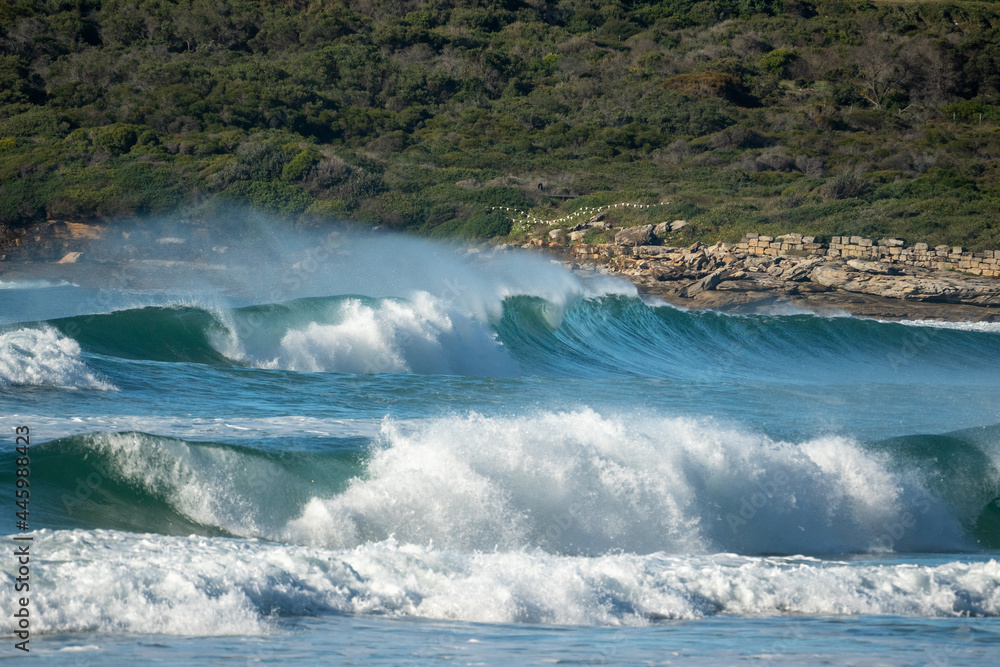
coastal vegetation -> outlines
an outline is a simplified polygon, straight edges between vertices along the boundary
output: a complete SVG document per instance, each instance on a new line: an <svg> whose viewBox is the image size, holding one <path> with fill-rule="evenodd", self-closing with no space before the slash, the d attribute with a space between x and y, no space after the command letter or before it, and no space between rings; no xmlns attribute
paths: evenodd
<svg viewBox="0 0 1000 667"><path fill-rule="evenodd" d="M347 219L430 235L514 239L529 232L496 206L520 209L548 219L623 200L653 206L614 209L608 216L620 226L684 218L687 238L736 241L746 233L887 236L979 249L1000 247L1000 2L876 2L841 0L516 1L450 0L391 2L380 0L6 0L0 3L0 226L15 227L46 219L112 218L176 212L207 218L214 207L234 201L295 220Z"/></svg>

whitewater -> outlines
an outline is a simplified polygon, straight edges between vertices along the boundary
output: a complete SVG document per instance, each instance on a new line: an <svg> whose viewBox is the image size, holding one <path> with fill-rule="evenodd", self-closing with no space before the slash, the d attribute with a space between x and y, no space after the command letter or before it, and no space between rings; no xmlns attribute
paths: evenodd
<svg viewBox="0 0 1000 667"><path fill-rule="evenodd" d="M1000 334L997 327L924 321L898 323L797 312L691 313L643 297L629 284L514 249L465 247L385 234L282 229L267 220L243 220L207 239L200 229L151 224L92 248L77 264L0 268L0 418L5 436L0 487L15 495L14 428L31 427L31 530L16 531L12 500L5 535L31 536L31 650L58 664L260 662L322 663L719 664L734 663L993 664L1000 639ZM2 609L15 609L17 563L3 557ZM2 629L11 638L16 620L5 611Z"/></svg>

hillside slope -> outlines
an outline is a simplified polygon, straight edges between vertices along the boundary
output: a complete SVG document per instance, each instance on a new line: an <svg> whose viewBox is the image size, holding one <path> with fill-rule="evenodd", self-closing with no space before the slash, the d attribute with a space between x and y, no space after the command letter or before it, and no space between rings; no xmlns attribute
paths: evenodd
<svg viewBox="0 0 1000 667"><path fill-rule="evenodd" d="M495 237L511 233L511 217L489 207L529 208L540 217L557 217L587 206L626 201L658 205L615 212L619 225L685 218L693 238L735 240L747 232L892 236L979 248L1000 248L1000 131L1000 2L926 3L754 0L648 2L435 0L431 2L190 0L16 0L0 4L0 227L14 228L47 218L117 217L175 212L206 216L217 206L236 200L285 217L347 218L433 235Z"/></svg>

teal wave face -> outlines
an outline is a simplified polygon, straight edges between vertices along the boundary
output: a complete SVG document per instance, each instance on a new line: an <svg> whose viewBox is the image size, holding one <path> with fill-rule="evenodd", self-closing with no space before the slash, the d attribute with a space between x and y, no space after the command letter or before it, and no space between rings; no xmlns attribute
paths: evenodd
<svg viewBox="0 0 1000 667"><path fill-rule="evenodd" d="M927 492L926 502L940 498L964 518L963 522L979 547L986 549L1000 549L1000 430L1000 425L963 430L944 435L912 435L878 442L873 446L890 457L896 470L915 469L922 475Z"/></svg>
<svg viewBox="0 0 1000 667"><path fill-rule="evenodd" d="M48 322L63 334L77 341L85 351L119 358L172 362L190 362L216 364L227 364L232 362L212 346L211 337L225 332L225 326L211 313L200 308L176 306L172 307L150 307L99 314L57 319Z"/></svg>
<svg viewBox="0 0 1000 667"><path fill-rule="evenodd" d="M846 317L786 316L735 316L652 307L635 297L609 296L555 303L536 297L508 296L497 322L485 321L429 294L417 294L409 300L352 296L313 298L232 309L209 310L190 306L152 307L52 320L46 323L77 342L85 352L128 359L246 366L307 372L436 374L482 376L540 375L582 377L618 375L712 382L751 381L761 377L798 382L893 382L917 380L927 384L976 383L994 387L999 379L1000 333L911 326Z"/></svg>
<svg viewBox="0 0 1000 667"><path fill-rule="evenodd" d="M32 448L33 505L42 524L55 528L101 528L180 535L194 534L261 537L271 534L298 512L304 503L315 494L337 493L359 470L358 440L349 438L345 447L331 447L324 453L289 452L278 454L238 445L194 442L136 432L72 436L53 440Z"/></svg>
<svg viewBox="0 0 1000 667"><path fill-rule="evenodd" d="M826 318L809 315L773 316L732 316L711 312L682 311L671 307L651 307L635 297L609 296L601 298L576 300L565 310L534 297L512 297L505 302L504 316L497 328L501 339L526 369L558 375L618 374L711 382L745 381L763 378L799 381L893 382L918 374L922 381L948 383L959 381L996 385L1000 375L1000 334L921 327L847 317Z"/></svg>
<svg viewBox="0 0 1000 667"><path fill-rule="evenodd" d="M33 506L44 525L57 528L102 528L166 534L250 537L331 548L346 548L393 539L462 550L539 549L557 554L594 556L612 553L697 553L716 550L746 554L931 552L996 548L999 544L1000 426L935 436L917 435L865 444L825 435L800 442L785 442L684 419L613 417L584 411L503 418L441 418L407 430L388 423L374 442L359 437L326 442L306 453L197 442L135 432L81 435L50 441L33 449Z"/></svg>
<svg viewBox="0 0 1000 667"><path fill-rule="evenodd" d="M417 294L411 300L349 296L301 299L289 302L210 311L193 307L153 307L53 320L46 323L78 342L85 352L128 359L232 365L300 371L365 374L376 373L402 373L509 376L518 374L518 366L506 353L489 326L427 294Z"/></svg>

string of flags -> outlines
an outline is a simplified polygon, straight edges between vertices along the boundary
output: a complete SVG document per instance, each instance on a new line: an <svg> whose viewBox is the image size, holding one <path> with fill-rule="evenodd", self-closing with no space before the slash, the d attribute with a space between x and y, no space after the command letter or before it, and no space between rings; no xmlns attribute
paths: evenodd
<svg viewBox="0 0 1000 667"><path fill-rule="evenodd" d="M545 220L529 214L528 212L511 207L499 206L494 206L489 209L516 213L517 217L510 218L514 224L525 223L554 225L570 221L583 215L592 216L605 211L620 208L626 208L645 209L664 204L643 204L622 202L615 204L611 204L598 207L584 207L564 216L549 220Z"/></svg>

